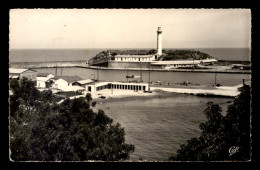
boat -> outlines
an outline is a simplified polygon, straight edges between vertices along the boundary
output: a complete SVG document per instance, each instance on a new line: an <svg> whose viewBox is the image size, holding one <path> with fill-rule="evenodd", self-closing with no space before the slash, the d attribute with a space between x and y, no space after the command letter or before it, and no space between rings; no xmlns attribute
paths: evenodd
<svg viewBox="0 0 260 170"><path fill-rule="evenodd" d="M129 75L131 76L127 75L126 78L140 78L142 76L133 75Z"/></svg>
<svg viewBox="0 0 260 170"><path fill-rule="evenodd" d="M141 78L141 76L134 75L134 78Z"/></svg>
<svg viewBox="0 0 260 170"><path fill-rule="evenodd" d="M129 76L128 74L126 77L127 78L134 78L134 75Z"/></svg>
<svg viewBox="0 0 260 170"><path fill-rule="evenodd" d="M153 84L157 85L161 85L161 81L157 81Z"/></svg>

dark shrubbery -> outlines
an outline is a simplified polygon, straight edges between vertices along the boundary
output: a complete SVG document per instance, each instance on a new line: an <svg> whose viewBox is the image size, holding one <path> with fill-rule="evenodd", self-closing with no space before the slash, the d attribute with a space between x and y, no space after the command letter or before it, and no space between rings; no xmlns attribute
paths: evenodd
<svg viewBox="0 0 260 170"><path fill-rule="evenodd" d="M113 126L113 120L110 118L100 109L96 114L90 107L91 95L87 95L86 98L80 98L72 100L68 99L64 100L60 105L52 100L52 94L49 92L40 93L33 85L31 81L24 79L19 82L16 80L10 80L10 87L14 94L10 98L10 147L11 153L10 158L15 161L77 161L92 160L115 161L125 160L129 158L129 154L134 151L134 145L126 144L124 130L118 123Z"/></svg>
<svg viewBox="0 0 260 170"><path fill-rule="evenodd" d="M250 160L250 94L250 87L246 85L241 89L240 95L236 97L232 105L229 106L227 112L226 116L222 116L221 113L222 110L219 105L209 102L206 109L204 111L205 116L206 114L207 122L199 124L202 131L200 137L189 139L186 144L181 145L179 150L177 151L177 155L169 158L170 160L187 161L201 161L236 160L241 161ZM231 148L236 148L236 151L230 153Z"/></svg>
<svg viewBox="0 0 260 170"><path fill-rule="evenodd" d="M199 52L201 51L187 50L165 50L164 52L163 59L161 60L165 61L174 60L179 60L196 59L202 59L211 58L213 57L205 53Z"/></svg>

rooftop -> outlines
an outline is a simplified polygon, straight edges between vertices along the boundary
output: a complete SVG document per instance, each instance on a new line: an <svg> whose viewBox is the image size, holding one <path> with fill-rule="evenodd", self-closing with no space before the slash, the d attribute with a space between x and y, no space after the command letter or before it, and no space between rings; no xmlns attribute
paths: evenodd
<svg viewBox="0 0 260 170"><path fill-rule="evenodd" d="M150 56L150 58L154 56L149 54L143 55L139 55L125 54L120 54L115 56L116 58L125 57L130 57L143 58L149 58Z"/></svg>
<svg viewBox="0 0 260 170"><path fill-rule="evenodd" d="M37 77L46 77L53 74L49 73L39 73L38 72Z"/></svg>
<svg viewBox="0 0 260 170"><path fill-rule="evenodd" d="M83 79L78 76L55 76L53 79L55 80L62 79L70 83L75 82L82 80Z"/></svg>
<svg viewBox="0 0 260 170"><path fill-rule="evenodd" d="M124 85L148 85L148 83L142 83L128 82L96 82L91 84L95 84L97 86L101 86L109 84L113 84Z"/></svg>
<svg viewBox="0 0 260 170"><path fill-rule="evenodd" d="M19 78L19 76L13 75L9 75L9 79L10 78L16 79L14 78Z"/></svg>
<svg viewBox="0 0 260 170"><path fill-rule="evenodd" d="M85 79L87 80L84 80L76 81L80 84L88 84L94 82L92 79Z"/></svg>
<svg viewBox="0 0 260 170"><path fill-rule="evenodd" d="M153 62L150 64L155 65L163 65L178 64L198 64L201 62L198 60L193 60L195 61L191 60L176 60L174 61L159 61Z"/></svg>
<svg viewBox="0 0 260 170"><path fill-rule="evenodd" d="M218 60L214 59L206 59L204 60L177 60L161 61L157 61L150 63L153 65L163 65L178 64L199 64L201 62L215 62Z"/></svg>
<svg viewBox="0 0 260 170"><path fill-rule="evenodd" d="M37 77L37 81L44 81L45 82L49 80L51 78L45 77Z"/></svg>
<svg viewBox="0 0 260 170"><path fill-rule="evenodd" d="M110 52L110 54L115 53L118 55L144 55L155 54L150 50L109 50Z"/></svg>
<svg viewBox="0 0 260 170"><path fill-rule="evenodd" d="M29 69L19 69L13 68L9 68L9 73L21 73L27 71Z"/></svg>
<svg viewBox="0 0 260 170"><path fill-rule="evenodd" d="M38 72L36 70L28 69L23 69L13 68L9 68L9 73L18 74L22 73L26 71Z"/></svg>
<svg viewBox="0 0 260 170"><path fill-rule="evenodd" d="M66 88L62 90L66 92L68 91L72 91L85 90L85 88L78 86L69 86Z"/></svg>

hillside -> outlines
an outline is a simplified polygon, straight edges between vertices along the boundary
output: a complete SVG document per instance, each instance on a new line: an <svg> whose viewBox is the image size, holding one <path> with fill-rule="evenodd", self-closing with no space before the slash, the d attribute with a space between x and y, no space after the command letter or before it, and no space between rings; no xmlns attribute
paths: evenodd
<svg viewBox="0 0 260 170"><path fill-rule="evenodd" d="M199 52L201 51L191 50L163 50L163 54L158 60L162 61L179 60L196 59L200 59L213 58L213 57L205 53Z"/></svg>
<svg viewBox="0 0 260 170"><path fill-rule="evenodd" d="M139 49L141 50L130 49L128 50L111 50L103 51L97 54L88 61L91 64L102 62L107 62L109 60L115 60L115 56L118 55L147 55L156 54L156 50L152 49L148 50Z"/></svg>
<svg viewBox="0 0 260 170"><path fill-rule="evenodd" d="M141 49L142 50L113 50L103 51L97 54L92 58L89 61L90 64L98 63L102 62L106 62L109 60L114 60L116 55L151 55L156 54L156 50L154 49L145 50ZM213 58L213 57L205 53L199 52L201 51L191 50L163 50L163 54L158 60L162 61L179 60L198 59L200 59Z"/></svg>

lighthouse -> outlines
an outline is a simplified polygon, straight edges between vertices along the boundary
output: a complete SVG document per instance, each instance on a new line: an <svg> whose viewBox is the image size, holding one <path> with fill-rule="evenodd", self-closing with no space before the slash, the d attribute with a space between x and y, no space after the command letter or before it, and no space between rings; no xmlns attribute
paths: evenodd
<svg viewBox="0 0 260 170"><path fill-rule="evenodd" d="M162 54L162 32L161 27L158 27L157 34L157 56L161 56Z"/></svg>

